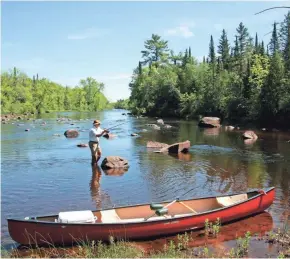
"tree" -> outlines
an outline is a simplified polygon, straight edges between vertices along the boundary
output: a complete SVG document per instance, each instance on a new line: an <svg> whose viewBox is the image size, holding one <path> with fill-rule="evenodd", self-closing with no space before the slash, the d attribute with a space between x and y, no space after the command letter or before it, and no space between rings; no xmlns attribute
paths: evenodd
<svg viewBox="0 0 290 259"><path fill-rule="evenodd" d="M258 36L256 32L255 41L254 53L257 54L260 52L260 48L258 40Z"/></svg>
<svg viewBox="0 0 290 259"><path fill-rule="evenodd" d="M279 52L279 42L278 35L276 27L276 22L274 22L273 27L272 37L269 44L269 50L271 55L274 55L278 50Z"/></svg>
<svg viewBox="0 0 290 259"><path fill-rule="evenodd" d="M142 58L144 58L144 63L146 66L146 64L160 61L161 59L167 57L168 53L168 41L165 41L160 38L162 37L156 34L152 34L152 35L151 39L145 41L144 47L145 45L145 50L141 51L142 55Z"/></svg>
<svg viewBox="0 0 290 259"><path fill-rule="evenodd" d="M281 44L281 51L283 55L286 70L290 71L290 10L285 17L281 25L279 36Z"/></svg>
<svg viewBox="0 0 290 259"><path fill-rule="evenodd" d="M271 120L278 113L279 109L279 104L281 97L283 83L284 69L282 59L280 53L277 51L275 51L271 59L270 64L269 73L266 80L265 84L263 86L261 94L262 113L262 117L267 118L267 120Z"/></svg>
<svg viewBox="0 0 290 259"><path fill-rule="evenodd" d="M216 56L215 52L214 43L212 35L211 35L209 47L209 56L208 54L209 59L209 63L211 64L215 64L216 60Z"/></svg>
<svg viewBox="0 0 290 259"><path fill-rule="evenodd" d="M230 53L229 54L230 49L229 44L227 37L227 35L224 29L223 29L221 37L219 41L218 50L218 54L222 55L221 56L221 60L223 64L223 68L226 69L230 68L229 67Z"/></svg>

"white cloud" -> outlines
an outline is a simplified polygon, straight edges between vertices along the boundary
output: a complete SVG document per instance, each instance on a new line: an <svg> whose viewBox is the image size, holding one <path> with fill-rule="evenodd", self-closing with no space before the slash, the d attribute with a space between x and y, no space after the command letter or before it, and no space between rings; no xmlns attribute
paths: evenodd
<svg viewBox="0 0 290 259"><path fill-rule="evenodd" d="M184 22L186 23L182 23L175 27L167 30L165 31L165 35L170 36L175 36L180 37L189 38L194 36L194 34L191 29L195 26L195 23L193 22Z"/></svg>
<svg viewBox="0 0 290 259"><path fill-rule="evenodd" d="M67 38L70 40L82 40L87 39L94 38L105 35L107 32L108 34L108 30L103 29L91 28L87 28L82 32L74 34L69 34Z"/></svg>

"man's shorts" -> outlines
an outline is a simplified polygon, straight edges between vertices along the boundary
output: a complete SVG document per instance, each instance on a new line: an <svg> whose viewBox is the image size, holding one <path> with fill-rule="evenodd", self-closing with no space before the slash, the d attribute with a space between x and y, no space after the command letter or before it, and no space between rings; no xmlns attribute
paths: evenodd
<svg viewBox="0 0 290 259"><path fill-rule="evenodd" d="M91 155L94 156L97 154L95 153L99 154L101 153L101 149L99 143L97 142L89 141L89 146L91 151Z"/></svg>

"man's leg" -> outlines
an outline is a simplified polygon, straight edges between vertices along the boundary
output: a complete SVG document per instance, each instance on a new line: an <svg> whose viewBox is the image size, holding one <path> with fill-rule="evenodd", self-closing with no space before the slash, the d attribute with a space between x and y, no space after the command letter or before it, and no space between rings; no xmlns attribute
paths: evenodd
<svg viewBox="0 0 290 259"><path fill-rule="evenodd" d="M91 158L92 156L91 164L93 165L97 163L97 155L96 157L97 149L97 144L92 142L91 143L90 141L89 146L91 150Z"/></svg>
<svg viewBox="0 0 290 259"><path fill-rule="evenodd" d="M100 159L102 154L101 149L99 145L99 143L97 149L97 155L96 162L97 164Z"/></svg>

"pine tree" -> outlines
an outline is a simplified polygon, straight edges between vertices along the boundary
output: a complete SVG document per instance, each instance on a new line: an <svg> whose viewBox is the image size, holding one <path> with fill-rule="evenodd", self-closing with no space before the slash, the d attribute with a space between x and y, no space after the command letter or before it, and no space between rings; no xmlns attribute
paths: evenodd
<svg viewBox="0 0 290 259"><path fill-rule="evenodd" d="M139 60L138 71L139 75L142 75L142 64Z"/></svg>
<svg viewBox="0 0 290 259"><path fill-rule="evenodd" d="M285 68L289 71L290 71L290 10L286 16L285 14L285 18L281 24L281 26L279 36L281 44L281 52L282 52L285 64Z"/></svg>
<svg viewBox="0 0 290 259"><path fill-rule="evenodd" d="M188 50L187 48L185 51L184 57L183 55L182 66L185 66L188 62L189 57Z"/></svg>
<svg viewBox="0 0 290 259"><path fill-rule="evenodd" d="M261 96L262 112L262 116L268 120L270 120L278 113L279 109L279 102L281 98L282 92L283 83L284 69L282 59L280 54L277 50L271 58L269 72L265 83L263 87L262 86Z"/></svg>
<svg viewBox="0 0 290 259"><path fill-rule="evenodd" d="M279 42L278 35L276 27L276 22L274 22L273 27L272 37L269 44L269 50L271 55L274 55L278 50L279 52Z"/></svg>
<svg viewBox="0 0 290 259"><path fill-rule="evenodd" d="M250 88L250 84L249 79L251 75L250 73L251 65L249 60L248 59L247 66L247 70L243 80L244 87L243 91L243 95L245 99L249 99L250 97L250 93L251 89Z"/></svg>
<svg viewBox="0 0 290 259"><path fill-rule="evenodd" d="M203 64L207 63L206 62L206 59L204 55L203 57Z"/></svg>
<svg viewBox="0 0 290 259"><path fill-rule="evenodd" d="M209 59L209 63L211 64L215 64L216 58L215 52L214 43L212 35L211 35L209 47L209 57L208 55Z"/></svg>
<svg viewBox="0 0 290 259"><path fill-rule="evenodd" d="M264 43L263 40L259 49L259 54L263 55L264 57L265 53Z"/></svg>
<svg viewBox="0 0 290 259"><path fill-rule="evenodd" d="M227 37L227 35L224 29L223 29L221 37L219 41L218 52L221 56L221 60L223 64L224 69L228 69L229 67L230 54L229 53L230 49L229 44Z"/></svg>
<svg viewBox="0 0 290 259"><path fill-rule="evenodd" d="M254 53L257 54L260 52L260 49L258 41L258 36L256 32L255 41Z"/></svg>
<svg viewBox="0 0 290 259"><path fill-rule="evenodd" d="M237 32L237 36L239 48L239 53L241 56L242 57L244 56L247 46L249 43L249 36L248 29L244 26L242 22L241 22L236 30Z"/></svg>

